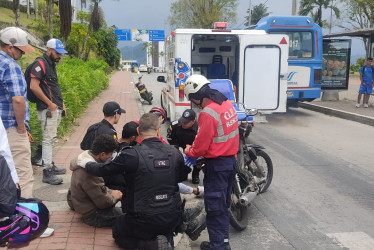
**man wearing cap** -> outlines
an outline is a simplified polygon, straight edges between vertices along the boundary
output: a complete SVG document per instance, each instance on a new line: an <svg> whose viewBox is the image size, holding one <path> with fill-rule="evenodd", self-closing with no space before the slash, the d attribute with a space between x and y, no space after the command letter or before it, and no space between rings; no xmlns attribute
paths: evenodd
<svg viewBox="0 0 374 250"><path fill-rule="evenodd" d="M53 38L47 42L47 52L41 57L37 58L30 68L30 89L38 99L36 102L38 119L41 125L43 138L42 143L42 154L43 176L42 182L51 184L52 185L57 185L63 182L62 178L55 175L66 174L66 169L57 167L54 165L52 152L53 142L57 134L57 129L62 117L66 115L66 109L63 100L60 87L57 76L56 65L61 59L63 54L67 53L61 41Z"/></svg>
<svg viewBox="0 0 374 250"><path fill-rule="evenodd" d="M180 146L184 150L186 147L186 145L192 145L194 141L195 137L197 133L198 125L196 121L196 113L191 109L186 109L183 113L179 120L173 121L167 131L167 139L170 145L174 145L179 148ZM192 184L199 184L200 180L199 177L199 173L200 169L196 167L196 163L193 168L192 175Z"/></svg>
<svg viewBox="0 0 374 250"><path fill-rule="evenodd" d="M27 133L29 116L29 110L26 93L27 87L25 79L20 67L16 61L26 52L33 52L34 48L28 44L27 33L21 29L16 27L9 27L0 31L0 115L7 133L10 148L18 176L23 198L32 198L33 180L33 169L30 161L31 151Z"/></svg>

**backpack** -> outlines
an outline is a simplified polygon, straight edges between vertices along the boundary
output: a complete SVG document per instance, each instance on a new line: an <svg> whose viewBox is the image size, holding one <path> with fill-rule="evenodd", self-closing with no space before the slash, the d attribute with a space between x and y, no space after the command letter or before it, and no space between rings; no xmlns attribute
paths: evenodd
<svg viewBox="0 0 374 250"><path fill-rule="evenodd" d="M41 64L44 75L44 78L40 80L42 82L48 86L48 84L45 78L46 77L46 73L45 62L43 58L44 57L39 57L31 64L27 67L24 74L27 85L27 98L29 102L35 103L39 100L31 90L30 87L31 77L31 73L30 73L33 66L36 62L39 62Z"/></svg>
<svg viewBox="0 0 374 250"><path fill-rule="evenodd" d="M364 75L366 67L366 65L363 66L363 70L362 74ZM372 68L372 72L374 75L374 66L369 66Z"/></svg>
<svg viewBox="0 0 374 250"><path fill-rule="evenodd" d="M90 150L93 142L96 137L98 136L97 132L99 127L103 126L101 122L97 123L92 125L88 128L86 133L80 145L80 148L83 150Z"/></svg>

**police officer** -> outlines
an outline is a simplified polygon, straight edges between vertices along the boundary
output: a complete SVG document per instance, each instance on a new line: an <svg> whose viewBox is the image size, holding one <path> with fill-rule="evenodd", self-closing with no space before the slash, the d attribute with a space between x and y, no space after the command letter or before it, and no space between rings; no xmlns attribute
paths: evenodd
<svg viewBox="0 0 374 250"><path fill-rule="evenodd" d="M197 133L198 125L196 121L196 113L191 109L186 109L183 113L179 120L172 122L167 131L167 139L170 145L175 145L178 149L180 146L184 150L187 144L192 145L193 142ZM199 177L199 173L200 169L195 166L194 164L192 174L192 184L199 184L200 180Z"/></svg>
<svg viewBox="0 0 374 250"><path fill-rule="evenodd" d="M172 231L182 222L182 214L181 199L178 189L178 182L183 181L184 160L182 155L175 147L161 142L159 138L161 133L159 121L157 115L151 113L147 113L140 117L138 131L142 139L141 143L133 147L127 147L123 149L119 155L110 162L105 164L80 162L79 165L86 167L87 172L98 176L109 175L124 173L126 180L126 198L123 207L125 214L118 218L113 228L113 236L117 244L121 247L127 249L140 248L149 249L153 249L157 243L154 239L159 235L167 235L172 236Z"/></svg>
<svg viewBox="0 0 374 250"><path fill-rule="evenodd" d="M187 79L184 89L185 96L195 104L203 108L199 115L198 122L198 130L193 146L187 145L185 151L186 155L196 158L202 156L206 159L204 182L204 188L205 192L204 196L205 208L207 214L206 219L210 242L202 241L200 249L231 249L228 241L229 237L229 214L228 210L230 203L230 196L235 173L235 167L236 163L235 156L238 151L239 143L238 124L236 111L231 102L220 92L209 87L209 82L203 75L192 75Z"/></svg>

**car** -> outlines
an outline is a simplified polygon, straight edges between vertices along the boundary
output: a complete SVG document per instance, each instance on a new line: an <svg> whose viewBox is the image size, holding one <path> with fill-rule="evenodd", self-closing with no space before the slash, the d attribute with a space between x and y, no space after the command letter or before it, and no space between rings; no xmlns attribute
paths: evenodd
<svg viewBox="0 0 374 250"><path fill-rule="evenodd" d="M138 69L140 73L141 72L147 72L147 66L143 64L141 64Z"/></svg>

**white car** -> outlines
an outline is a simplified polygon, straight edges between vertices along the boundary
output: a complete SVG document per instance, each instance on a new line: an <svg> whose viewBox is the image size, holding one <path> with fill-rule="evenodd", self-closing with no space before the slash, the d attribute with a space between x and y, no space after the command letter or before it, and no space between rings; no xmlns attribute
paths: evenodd
<svg viewBox="0 0 374 250"><path fill-rule="evenodd" d="M140 73L141 72L147 72L147 66L143 64L141 64L138 69Z"/></svg>

